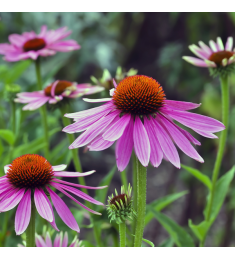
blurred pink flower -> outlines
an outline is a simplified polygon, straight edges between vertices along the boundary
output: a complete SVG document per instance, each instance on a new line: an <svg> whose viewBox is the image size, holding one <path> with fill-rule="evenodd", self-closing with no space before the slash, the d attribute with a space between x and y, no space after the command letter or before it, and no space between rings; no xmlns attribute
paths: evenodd
<svg viewBox="0 0 235 260"><path fill-rule="evenodd" d="M38 35L33 31L29 32L25 32L21 35L17 34L10 34L9 39L10 44L6 43L0 44L0 54L5 55L4 58L6 61L13 62L17 61L32 58L30 59L36 60L40 56L50 56L56 54L56 52L68 52L74 50L80 49L80 45L74 40L62 40L71 34L71 31L67 31L67 27L63 27L56 30L47 30L47 26L41 26L41 31Z"/></svg>
<svg viewBox="0 0 235 260"><path fill-rule="evenodd" d="M57 80L49 86L44 89L45 90L40 91L30 92L26 92L18 93L15 102L23 103L27 103L27 105L23 107L23 110L33 110L37 109L43 105L48 102L50 104L54 104L66 98L70 98L71 99L80 97L84 95L88 95L103 91L104 89L103 87L97 86L91 86L89 83L79 84L67 81L59 80Z"/></svg>
<svg viewBox="0 0 235 260"><path fill-rule="evenodd" d="M165 95L163 90L159 83L155 80L149 77L141 75L136 75L124 79L117 85L114 81L115 89L110 91L112 98L99 99L95 100L83 99L88 102L107 102L104 105L84 111L64 115L74 119L75 123L65 127L63 131L69 133L84 132L68 147L71 149L87 145L91 151L98 151L103 150L109 147L116 141L116 158L118 169L123 172L129 162L133 148L139 160L143 166L147 166L150 161L154 167L158 167L164 157L179 169L180 167L180 159L176 148L173 142L187 155L200 162L204 161L191 144L200 145L200 142L194 138L191 134L174 123L173 119L192 129L200 135L210 138L218 138L213 133L220 131L225 129L224 125L220 122L212 118L188 112L187 111L198 107L201 105L188 102L175 101L165 99Z"/></svg>
<svg viewBox="0 0 235 260"><path fill-rule="evenodd" d="M5 176L0 178L0 212L5 212L10 210L19 205L16 211L15 222L15 230L17 235L22 234L27 229L31 216L31 199L34 198L34 202L37 210L40 216L48 221L55 230L59 231L56 225L52 205L46 193L50 196L56 210L58 214L65 224L73 230L80 232L78 225L70 210L63 201L49 186L51 186L63 193L85 209L95 214L101 215L101 214L90 209L75 199L69 192L85 200L98 205L103 205L103 204L77 189L70 186L89 189L101 189L105 187L89 187L60 180L55 177L77 177L86 176L92 174L94 171L83 173L62 171L66 168L66 165L51 166L51 164L42 156L31 154L27 154L16 158L11 164L4 166Z"/></svg>
<svg viewBox="0 0 235 260"><path fill-rule="evenodd" d="M203 67L209 67L213 68L222 66L224 67L231 64L235 62L235 52L233 49L233 39L232 37L228 37L225 47L225 49L223 43L220 37L217 37L217 43L216 43L212 40L209 41L209 43L210 47L209 47L201 41L199 41L199 47L194 44L189 46L189 48L196 56L200 58L200 59L193 57L183 56L182 58L186 61L196 66Z"/></svg>

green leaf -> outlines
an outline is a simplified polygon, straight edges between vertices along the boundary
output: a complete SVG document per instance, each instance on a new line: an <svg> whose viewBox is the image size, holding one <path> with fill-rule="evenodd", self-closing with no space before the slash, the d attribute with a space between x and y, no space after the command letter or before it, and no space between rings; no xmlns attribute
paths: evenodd
<svg viewBox="0 0 235 260"><path fill-rule="evenodd" d="M208 176L205 175L196 169L186 166L182 164L181 163L182 168L183 168L190 173L205 185L209 188L210 191L212 186L212 185L210 180Z"/></svg>
<svg viewBox="0 0 235 260"><path fill-rule="evenodd" d="M109 186L110 183L116 170L116 164L110 171L101 181L98 186L107 186L105 185ZM106 202L106 200L108 189L107 187L106 189L96 190L96 194L97 200L105 204Z"/></svg>
<svg viewBox="0 0 235 260"><path fill-rule="evenodd" d="M212 205L211 213L210 222L212 224L216 218L222 206L229 188L229 186L234 176L235 170L235 166L234 166L225 174L217 181L215 190L214 197ZM209 206L208 203L207 204L204 214L206 216L208 209ZM209 202L210 198L211 194L209 194L208 199Z"/></svg>
<svg viewBox="0 0 235 260"><path fill-rule="evenodd" d="M10 130L4 129L0 129L0 137L8 143L8 144L13 145L15 141L15 137L14 133Z"/></svg>
<svg viewBox="0 0 235 260"><path fill-rule="evenodd" d="M6 76L5 81L6 84L14 83L23 73L30 65L31 64L31 60L29 59L27 60L21 61L11 67Z"/></svg>
<svg viewBox="0 0 235 260"><path fill-rule="evenodd" d="M191 219L189 219L189 226L193 232L201 242L209 229L211 225L210 223L206 221L202 221L199 225L195 225L193 224Z"/></svg>
<svg viewBox="0 0 235 260"><path fill-rule="evenodd" d="M145 226L154 218L154 214L150 211L153 210L160 211L169 205L176 200L188 193L188 191L182 191L182 192L171 194L163 197L154 201L147 205L147 213L145 217Z"/></svg>
<svg viewBox="0 0 235 260"><path fill-rule="evenodd" d="M158 247L173 247L174 243L174 241L171 237L165 240L161 243L160 243Z"/></svg>
<svg viewBox="0 0 235 260"><path fill-rule="evenodd" d="M29 153L35 153L41 149L43 149L45 147L46 143L44 141L44 136L43 136L33 140L33 141L19 146L14 149L13 157L19 157L17 156L27 153L31 154ZM54 129L50 131L49 132L49 136L51 136L60 131L61 129L61 127L59 127Z"/></svg>
<svg viewBox="0 0 235 260"><path fill-rule="evenodd" d="M4 150L4 149L1 139L0 140L0 156L1 156Z"/></svg>
<svg viewBox="0 0 235 260"><path fill-rule="evenodd" d="M176 244L177 246L182 247L193 247L195 246L193 240L189 234L181 227L175 222L171 219L169 218L165 215L157 211L154 211L152 210L153 213L155 218L156 218L169 234Z"/></svg>
<svg viewBox="0 0 235 260"><path fill-rule="evenodd" d="M143 238L141 239L152 247L155 247L154 243L146 239Z"/></svg>

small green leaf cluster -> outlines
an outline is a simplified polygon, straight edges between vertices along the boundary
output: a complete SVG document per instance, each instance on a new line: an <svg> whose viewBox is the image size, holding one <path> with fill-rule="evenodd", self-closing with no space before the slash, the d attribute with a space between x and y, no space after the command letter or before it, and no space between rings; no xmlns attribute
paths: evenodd
<svg viewBox="0 0 235 260"><path fill-rule="evenodd" d="M125 193L125 189L123 185L121 188L121 192L120 196L115 188L115 192L116 196L115 197L112 193L112 196L108 197L108 206L107 204L108 217L110 218L110 222L114 220L115 220L117 224L124 223L127 219L131 221L134 220L132 219L138 216L133 208L132 203L133 202L131 194L132 189L130 185L130 183L127 190Z"/></svg>
<svg viewBox="0 0 235 260"><path fill-rule="evenodd" d="M218 76L219 77L227 77L231 74L235 72L235 64L233 63L229 65L228 65L224 67L225 66L220 66L213 68L209 68L210 76L214 77L214 78Z"/></svg>

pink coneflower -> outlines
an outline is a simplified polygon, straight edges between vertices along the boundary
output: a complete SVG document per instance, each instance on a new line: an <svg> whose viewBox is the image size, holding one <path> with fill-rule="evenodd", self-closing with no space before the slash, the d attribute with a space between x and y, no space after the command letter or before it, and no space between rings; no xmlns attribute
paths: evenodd
<svg viewBox="0 0 235 260"><path fill-rule="evenodd" d="M139 75L124 78L117 86L114 81L115 89L111 92L112 98L108 98L95 100L83 99L88 102L107 102L104 105L85 111L69 114L65 114L66 117L73 118L76 122L64 128L63 131L70 133L80 132L85 131L68 147L71 149L87 145L91 151L98 151L103 150L109 147L116 141L116 157L118 169L122 171L125 169L130 159L133 148L139 160L143 166L147 166L150 161L154 167L158 167L164 157L179 169L180 167L180 158L173 142L186 154L199 162L204 161L191 144L200 145L200 142L193 137L190 133L182 129L172 121L175 120L192 129L200 135L210 138L217 138L213 133L223 130L225 128L222 123L212 118L188 112L186 111L197 107L201 105L187 102L174 101L165 99L164 91L158 82L150 77Z"/></svg>
<svg viewBox="0 0 235 260"><path fill-rule="evenodd" d="M50 56L56 54L56 52L66 52L74 50L80 49L80 47L75 40L62 40L71 34L71 31L67 31L67 27L63 27L56 30L51 30L47 31L47 26L41 26L41 31L38 35L33 31L29 32L25 32L21 35L17 34L10 34L9 39L10 44L6 43L0 44L0 54L5 55L4 59L10 62L14 62L17 61L32 58L30 59L36 60L40 56Z"/></svg>
<svg viewBox="0 0 235 260"><path fill-rule="evenodd" d="M86 173L70 172L63 171L66 167L66 165L51 166L51 164L42 156L31 154L27 154L16 158L11 164L4 166L5 176L0 178L0 212L6 212L19 205L16 212L15 221L15 230L17 235L22 234L27 228L29 224L31 216L31 200L33 199L37 210L40 216L48 221L55 230L59 231L56 225L53 211L51 203L47 195L50 195L53 204L58 214L65 224L73 230L80 232L78 225L70 210L63 201L49 186L53 187L60 191L84 208L92 213L101 215L101 214L90 209L85 206L68 193L69 192L85 200L98 205L103 205L101 202L97 201L88 195L73 187L92 189L100 189L105 187L88 187L60 180L55 177L79 177L92 174L94 170Z"/></svg>
<svg viewBox="0 0 235 260"><path fill-rule="evenodd" d="M90 84L86 83L82 84L78 84L74 82L71 82L62 80L58 80L53 83L45 88L44 90L40 91L30 92L26 92L18 93L15 102L23 103L27 103L27 105L23 107L23 110L33 110L37 109L43 105L48 102L50 104L55 104L58 102L68 98L71 99L80 97L84 95L88 95L96 93L104 90L104 88L99 86L91 86Z"/></svg>
<svg viewBox="0 0 235 260"><path fill-rule="evenodd" d="M211 68L220 67L220 66L224 67L231 64L235 62L235 53L233 49L233 39L232 37L228 37L225 47L225 49L223 43L220 37L217 37L217 43L216 43L212 40L209 41L209 43L210 47L209 47L201 41L199 41L199 47L194 44L189 46L189 48L196 56L200 58L200 59L193 57L184 56L183 59L192 64L196 66L203 67L207 67Z"/></svg>

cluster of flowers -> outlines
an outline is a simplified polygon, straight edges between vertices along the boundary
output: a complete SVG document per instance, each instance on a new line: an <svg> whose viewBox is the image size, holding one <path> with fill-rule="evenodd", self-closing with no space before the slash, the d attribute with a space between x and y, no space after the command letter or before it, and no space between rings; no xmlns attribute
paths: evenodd
<svg viewBox="0 0 235 260"><path fill-rule="evenodd" d="M104 103L103 105L84 111L64 115L73 119L74 123L65 127L63 131L69 133L76 133L83 132L68 148L72 149L85 146L91 151L100 151L108 148L116 142L116 160L118 169L122 171L127 167L133 150L141 164L146 167L150 162L154 167L158 167L164 159L170 161L175 167L180 168L180 159L175 144L188 156L202 163L203 159L192 145L200 145L200 142L187 131L178 126L174 121L178 122L206 138L218 138L214 133L224 130L224 125L215 119L194 113L188 112L188 110L196 109L200 104L180 101L168 100L162 86L153 78L142 75L128 76L117 83L113 81L114 88L110 90L110 98L96 99L90 100L84 97L84 101L92 103ZM40 216L47 220L55 230L59 231L56 225L50 198L58 214L65 224L73 230L79 232L78 224L69 209L63 201L51 188L55 188L92 213L99 214L76 200L69 192L92 203L99 205L104 205L76 188L101 189L105 187L89 187L60 180L58 177L79 177L91 174L95 171L84 173L64 171L67 165L52 166L43 156L26 154L17 158L10 164L5 166L5 175L0 178L0 212L7 212L18 205L15 218L15 228L17 236L21 234L28 228L30 220L33 201ZM34 32L26 32L21 35L15 34L9 36L10 44L0 44L0 54L4 54L4 59L11 62L29 58L35 60L42 56L48 56L53 55L57 52L65 52L81 48L75 40L62 40L71 33L65 28L48 31L46 26L42 26L41 31L38 35ZM35 110L47 103L55 104L67 98L71 99L102 91L104 87L87 84L79 84L65 80L56 80L41 91L18 93L15 102L26 104L22 110ZM210 41L210 47L199 41L200 48L195 45L190 46L190 50L196 54L200 59L189 57L183 57L189 62L197 66L216 68L229 66L235 62L235 53L232 49L233 41L230 36L225 47L219 37L216 42ZM38 246L52 245L51 239L47 237L46 242L38 236L36 242ZM68 245L67 234L62 243L62 237L57 237L54 245ZM79 244L73 242L74 246Z"/></svg>

